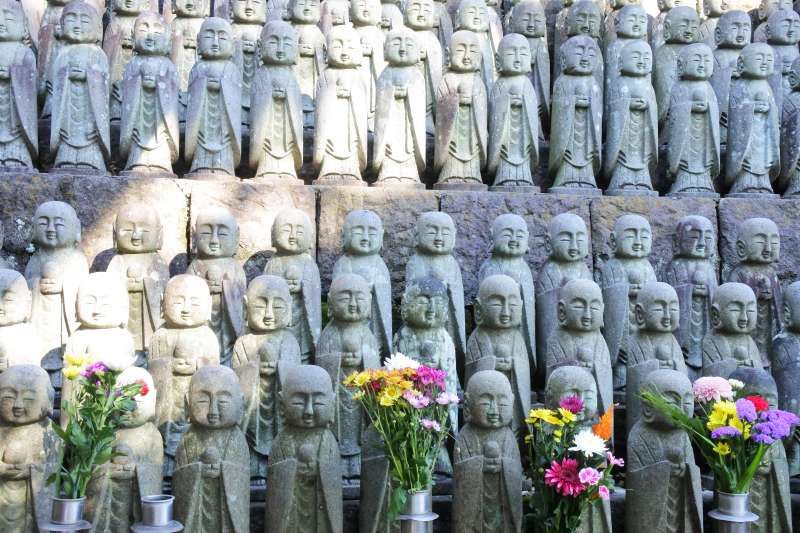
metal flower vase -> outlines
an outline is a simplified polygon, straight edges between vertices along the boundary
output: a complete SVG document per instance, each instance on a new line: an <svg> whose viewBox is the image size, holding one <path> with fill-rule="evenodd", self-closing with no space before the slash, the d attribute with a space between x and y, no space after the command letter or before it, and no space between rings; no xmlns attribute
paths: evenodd
<svg viewBox="0 0 800 533"><path fill-rule="evenodd" d="M183 530L183 525L179 522L173 519L173 515L174 497L170 495L153 495L141 497L141 501L142 521L133 525L130 529L135 533L171 533Z"/></svg>
<svg viewBox="0 0 800 533"><path fill-rule="evenodd" d="M732 494L721 492L717 492L717 508L709 512L709 516L717 521L717 527L716 531L719 533L749 533L749 524L758 520L758 516L749 511L749 493L739 494Z"/></svg>
<svg viewBox="0 0 800 533"><path fill-rule="evenodd" d="M413 492L407 493L406 501L402 513L398 515L397 519L401 521L400 526L401 533L432 533L433 523L439 516L432 512L432 491L430 487L423 491Z"/></svg>
<svg viewBox="0 0 800 533"><path fill-rule="evenodd" d="M53 498L53 503L50 522L40 524L40 529L45 531L58 532L79 531L91 528L91 524L83 518L85 502L85 498L67 499L69 498Z"/></svg>

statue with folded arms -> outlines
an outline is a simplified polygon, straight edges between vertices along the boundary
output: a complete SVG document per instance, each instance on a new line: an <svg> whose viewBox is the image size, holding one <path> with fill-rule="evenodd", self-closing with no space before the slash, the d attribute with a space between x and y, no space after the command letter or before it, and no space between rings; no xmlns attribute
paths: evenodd
<svg viewBox="0 0 800 533"><path fill-rule="evenodd" d="M528 75L536 93L540 131L539 132L540 138L544 138L550 127L550 95L551 63L546 38L546 21L543 6L536 0L524 0L513 7L510 13L509 32L519 33L525 37L528 43L530 51L531 68Z"/></svg>
<svg viewBox="0 0 800 533"><path fill-rule="evenodd" d="M298 61L293 67L301 91L303 110L303 121L304 127L313 127L315 122L316 101L319 81L325 70L325 59L326 39L318 26L320 15L320 0L290 0L288 5L289 11L289 20L298 35Z"/></svg>
<svg viewBox="0 0 800 533"><path fill-rule="evenodd" d="M419 53L419 59L414 63L422 74L425 92L426 133L433 136L435 132L434 124L437 92L443 73L443 50L449 50L444 41L440 41L435 31L436 16L436 6L440 3L433 0L409 0L406 5L405 14L405 26L414 32ZM450 43L452 36L452 25L447 43ZM445 15L449 21L449 14ZM389 55L385 54L388 60Z"/></svg>
<svg viewBox="0 0 800 533"><path fill-rule="evenodd" d="M674 93L673 85L680 76L678 64L682 50L693 43L698 43L700 39L698 31L699 21L697 13L693 7L679 6L669 10L664 18L663 27L663 44L652 44L655 58L653 76L653 84L657 99L659 114L659 124L662 128L666 121L671 97ZM711 67L707 67L709 77L711 73Z"/></svg>
<svg viewBox="0 0 800 533"><path fill-rule="evenodd" d="M103 36L103 50L109 59L111 92L110 107L110 115L112 122L118 122L123 115L122 105L123 93L123 77L127 65L135 55L135 35L134 30L135 22L139 15L146 12L150 12L150 5L148 0L113 0L111 15ZM169 41L167 37L165 55L169 52Z"/></svg>
<svg viewBox="0 0 800 533"><path fill-rule="evenodd" d="M232 0L232 27L234 43L234 49L233 60L242 74L242 111L241 115L243 128L250 127L250 116L253 80L261 62L259 55L259 40L262 33L262 29L267 21L267 6L268 0Z"/></svg>
<svg viewBox="0 0 800 533"><path fill-rule="evenodd" d="M782 110L784 97L790 89L789 75L791 71L791 66L794 60L800 57L800 51L797 46L800 41L800 15L790 7L776 10L768 19L766 25L766 41L774 53L774 71L769 77L769 82L778 108Z"/></svg>
<svg viewBox="0 0 800 533"><path fill-rule="evenodd" d="M719 19L714 35L714 42L708 45L713 51L714 64L712 73L709 81L715 93L719 109L719 115L720 141L722 146L726 146L727 140L729 94L733 77L736 73L739 56L746 45L750 43L751 33L751 22L747 13L739 10L733 10L722 15Z"/></svg>
<svg viewBox="0 0 800 533"><path fill-rule="evenodd" d="M381 18L381 5L379 0L355 0L350 3L350 17L361 42L363 59L359 67L360 72L367 90L367 101L369 106L368 121L368 129L373 132L375 119L377 95L378 91L377 82L386 65L386 60L384 56L384 45L386 36L379 26Z"/></svg>
<svg viewBox="0 0 800 533"><path fill-rule="evenodd" d="M208 0L171 0L173 18L171 22L172 45L170 57L179 74L179 84L180 118L181 122L185 122L185 113L188 100L189 78L191 70L198 59L198 37L199 31L205 19L209 14L209 7Z"/></svg>

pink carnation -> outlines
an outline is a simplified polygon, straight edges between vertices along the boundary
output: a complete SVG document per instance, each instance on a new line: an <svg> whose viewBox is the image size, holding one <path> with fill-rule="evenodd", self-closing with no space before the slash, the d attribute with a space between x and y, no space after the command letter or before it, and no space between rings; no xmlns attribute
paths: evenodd
<svg viewBox="0 0 800 533"><path fill-rule="evenodd" d="M557 493L563 496L568 496L575 497L581 494L585 490L585 486L580 480L578 474L578 465L577 461L573 459L565 458L560 463L556 461L551 461L551 467L545 470L545 484L553 487Z"/></svg>
<svg viewBox="0 0 800 533"><path fill-rule="evenodd" d="M607 452L607 458L609 465L620 467L624 467L625 463L624 459L615 457L611 452Z"/></svg>
<svg viewBox="0 0 800 533"><path fill-rule="evenodd" d="M593 486L598 484L600 480L601 476L600 472L596 469L591 467L588 467L581 469L578 475L580 482L586 485Z"/></svg>
<svg viewBox="0 0 800 533"><path fill-rule="evenodd" d="M435 431L436 432L440 432L441 428L440 424L436 421L428 419L421 419L420 422L423 428L429 430Z"/></svg>
<svg viewBox="0 0 800 533"><path fill-rule="evenodd" d="M444 380L446 375L445 371L422 365L417 370L416 380L423 385L435 385L443 389L445 386Z"/></svg>
<svg viewBox="0 0 800 533"><path fill-rule="evenodd" d="M696 399L702 403L707 403L712 401L729 400L733 400L733 390L728 380L718 377L711 376L698 378L694 383L693 388L693 393Z"/></svg>
<svg viewBox="0 0 800 533"><path fill-rule="evenodd" d="M601 499L605 500L609 500L610 496L610 492L607 486L601 485L598 489L598 493Z"/></svg>
<svg viewBox="0 0 800 533"><path fill-rule="evenodd" d="M459 400L457 395L449 393L443 392L437 396L435 400L438 404L443 406L451 404L456 404Z"/></svg>
<svg viewBox="0 0 800 533"><path fill-rule="evenodd" d="M419 394L409 390L406 390L403 394L404 399L413 407L416 409L421 409L427 407L430 403L430 398L426 396Z"/></svg>

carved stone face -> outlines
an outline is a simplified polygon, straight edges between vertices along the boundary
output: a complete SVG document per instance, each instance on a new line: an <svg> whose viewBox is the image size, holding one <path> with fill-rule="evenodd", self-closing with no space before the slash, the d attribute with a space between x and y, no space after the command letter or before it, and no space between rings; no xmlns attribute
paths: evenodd
<svg viewBox="0 0 800 533"><path fill-rule="evenodd" d="M62 37L66 42L75 44L82 43L93 43L97 41L100 33L100 20L97 13L91 5L80 0L74 0L65 6L61 16L61 21Z"/></svg>
<svg viewBox="0 0 800 533"><path fill-rule="evenodd" d="M599 50L593 39L585 36L577 36L569 39L563 46L564 73L575 75L591 75L595 69L598 59Z"/></svg>
<svg viewBox="0 0 800 533"><path fill-rule="evenodd" d="M543 37L546 33L546 18L543 10L538 2L530 1L523 1L516 5L513 9L511 18L512 30L523 35L528 38L536 38Z"/></svg>
<svg viewBox="0 0 800 533"><path fill-rule="evenodd" d="M198 360L193 356L194 348L193 342L185 340L185 336L177 340L171 362L171 366L172 374L178 376L192 376L198 371Z"/></svg>
<svg viewBox="0 0 800 533"><path fill-rule="evenodd" d="M412 0L406 5L405 20L405 25L413 30L429 30L434 27L435 19L435 8L433 0Z"/></svg>
<svg viewBox="0 0 800 533"><path fill-rule="evenodd" d="M457 31L452 35L449 62L449 69L455 72L476 72L480 67L480 47L477 37L474 32L468 31Z"/></svg>
<svg viewBox="0 0 800 533"><path fill-rule="evenodd" d="M488 9L485 3L480 0L464 0L459 7L456 18L457 26L459 30L467 30L480 33L488 31Z"/></svg>
<svg viewBox="0 0 800 533"><path fill-rule="evenodd" d="M261 56L264 63L268 65L292 65L296 63L298 52L298 38L296 33L291 25L283 21L272 21L265 26L261 34Z"/></svg>
<svg viewBox="0 0 800 533"><path fill-rule="evenodd" d="M148 371L138 367L130 367L122 372L118 377L116 382L118 386L132 384L140 381L145 383L148 389L147 394L134 397L135 405L135 409L122 417L122 427L138 427L155 418L157 393L152 376Z"/></svg>
<svg viewBox="0 0 800 533"><path fill-rule="evenodd" d="M752 29L751 20L747 14L737 10L723 14L720 18L715 31L715 41L718 47L727 48L742 48L750 42Z"/></svg>
<svg viewBox="0 0 800 533"><path fill-rule="evenodd" d="M681 78L685 80L709 80L713 72L713 56L711 50L707 45L700 43L695 43L682 49L678 58L678 72Z"/></svg>
<svg viewBox="0 0 800 533"><path fill-rule="evenodd" d="M766 79L774 72L774 55L770 46L765 43L752 43L744 48L738 60L738 70L740 76L751 79ZM797 24L800 26L800 19Z"/></svg>
<svg viewBox="0 0 800 533"><path fill-rule="evenodd" d="M402 317L404 322L414 328L433 328L443 326L446 320L447 302L446 290L443 284L434 278L428 278L424 280L414 280L407 288L402 300Z"/></svg>
<svg viewBox="0 0 800 533"><path fill-rule="evenodd" d="M796 334L800 333L800 282L794 282L783 292L783 304L784 326L787 330Z"/></svg>
<svg viewBox="0 0 800 533"><path fill-rule="evenodd" d="M291 320L291 298L286 281L276 276L263 275L254 279L250 284L247 291L247 310L248 326L251 331L258 332L266 332L279 330L287 327Z"/></svg>
<svg viewBox="0 0 800 533"><path fill-rule="evenodd" d="M420 54L419 45L413 32L407 28L402 27L391 31L387 36L384 46L384 55L386 60L390 66L400 67L415 65L419 60Z"/></svg>
<svg viewBox="0 0 800 533"><path fill-rule="evenodd" d="M304 24L316 24L320 19L320 0L293 0L291 6L291 16L293 21Z"/></svg>
<svg viewBox="0 0 800 533"><path fill-rule="evenodd" d="M636 320L639 327L645 331L656 332L674 332L679 325L679 315L680 311L678 298L674 289L669 284L658 282L651 282L645 284L638 294L636 306Z"/></svg>
<svg viewBox="0 0 800 533"><path fill-rule="evenodd" d="M741 261L751 263L770 264L778 261L780 256L780 235L777 227L773 221L763 218L746 219L738 228L736 247L738 256Z"/></svg>
<svg viewBox="0 0 800 533"><path fill-rule="evenodd" d="M583 0L574 4L569 10L567 18L568 30L568 35L587 35L593 37L599 37L600 32L601 18L599 9L593 1Z"/></svg>
<svg viewBox="0 0 800 533"><path fill-rule="evenodd" d="M201 57L211 60L218 59L228 59L232 57L233 53L233 39L230 25L227 21L212 16L204 21L198 34L198 52Z"/></svg>
<svg viewBox="0 0 800 533"><path fill-rule="evenodd" d="M32 296L24 277L16 271L8 269L0 269L0 327L8 326L24 322L29 318L31 311Z"/></svg>
<svg viewBox="0 0 800 533"><path fill-rule="evenodd" d="M174 0L175 14L179 17L193 18L207 16L209 9L206 0Z"/></svg>
<svg viewBox="0 0 800 533"><path fill-rule="evenodd" d="M211 299L208 286L202 278L191 275L181 275L171 278L166 287L163 304L164 316L168 326L179 328L195 327L203 325L210 319L211 307Z"/></svg>
<svg viewBox="0 0 800 533"><path fill-rule="evenodd" d="M466 394L466 407L468 411L468 417L470 424L487 429L501 428L507 426L511 423L513 415L514 398L509 381L501 372L489 370L478 372L471 377L468 384Z"/></svg>
<svg viewBox="0 0 800 533"><path fill-rule="evenodd" d="M350 4L350 17L355 25L379 25L381 18L381 5L379 0L353 0Z"/></svg>
<svg viewBox="0 0 800 533"><path fill-rule="evenodd" d="M337 68L354 68L360 66L362 59L362 49L358 33L352 28L345 26L335 26L328 40L328 65Z"/></svg>
<svg viewBox="0 0 800 533"><path fill-rule="evenodd" d="M648 21L647 14L641 6L637 5L629 5L622 8L617 16L616 27L617 36L620 37L640 39L646 35Z"/></svg>
<svg viewBox="0 0 800 533"><path fill-rule="evenodd" d="M279 212L274 221L272 228L272 238L273 244L280 252L290 254L298 254L308 251L313 240L313 231L309 217L302 211L294 209L290 209Z"/></svg>
<svg viewBox="0 0 800 533"><path fill-rule="evenodd" d="M238 245L239 235L238 225L230 212L224 209L212 208L198 214L195 226L195 244L198 256L203 259L222 257L233 257L236 253Z"/></svg>
<svg viewBox="0 0 800 533"><path fill-rule="evenodd" d="M432 212L428 212L421 215L418 220L417 229L417 249L421 252L431 254L441 255L450 254L453 250L455 242L456 232L454 224L451 218L446 213Z"/></svg>
<svg viewBox="0 0 800 533"><path fill-rule="evenodd" d="M94 329L119 327L127 323L128 311L127 290L120 279L106 272L97 272L89 275L87 279L81 284L78 290L76 306L78 319L82 328L89 328Z"/></svg>
<svg viewBox="0 0 800 533"><path fill-rule="evenodd" d="M512 214L504 214L496 218L492 226L493 250L493 254L503 257L522 257L528 250L528 246L529 234L526 222L522 217Z"/></svg>
<svg viewBox="0 0 800 533"><path fill-rule="evenodd" d="M369 286L360 275L353 274L345 274L336 277L331 285L328 298L330 312L334 320L345 322L358 322L366 319L370 316L371 308L371 295Z"/></svg>
<svg viewBox="0 0 800 533"><path fill-rule="evenodd" d="M114 0L113 4L114 10L118 15L129 16L137 15L149 9L149 2L146 0Z"/></svg>
<svg viewBox="0 0 800 533"><path fill-rule="evenodd" d="M481 282L475 308L476 312L476 321L479 325L491 329L502 329L517 328L521 324L522 302L519 285L510 277L503 275L494 275L486 278Z"/></svg>
<svg viewBox="0 0 800 533"><path fill-rule="evenodd" d="M622 73L628 76L635 76L639 77L649 75L652 70L652 53L650 48L645 41L636 40L624 46L620 53L620 69Z"/></svg>
<svg viewBox="0 0 800 533"><path fill-rule="evenodd" d="M792 8L790 3L788 8L775 11L768 19L767 28L767 33L768 39L771 44L785 44L796 45L800 39L800 16Z"/></svg>
<svg viewBox="0 0 800 533"><path fill-rule="evenodd" d="M701 259L708 259L713 255L716 246L714 231L710 221L704 217L694 216L689 216L680 220L676 229L678 249L678 255L681 257Z"/></svg>
<svg viewBox="0 0 800 533"><path fill-rule="evenodd" d="M565 329L580 332L587 332L599 330L603 325L603 318L604 304L601 291L597 284L588 280L571 280L561 288L558 309L559 324Z"/></svg>
<svg viewBox="0 0 800 533"><path fill-rule="evenodd" d="M373 255L378 253L382 247L384 230L383 225L379 217L371 211L357 210L349 213L345 218L343 232L343 247L346 254L361 255Z"/></svg>
<svg viewBox="0 0 800 533"><path fill-rule="evenodd" d="M0 375L0 424L7 425L20 426L35 423L47 417L51 411L54 392L47 373L39 367L31 365L20 365L11 367Z"/></svg>
<svg viewBox="0 0 800 533"><path fill-rule="evenodd" d="M699 35L699 20L697 15L693 8L683 6L679 6L669 11L664 22L664 38L667 43L686 44L697 42Z"/></svg>
<svg viewBox="0 0 800 533"><path fill-rule="evenodd" d="M330 377L326 371L319 367L311 365L295 366L289 371L285 377L281 394L286 421L289 426L308 429L324 427L333 420L334 412L333 392Z"/></svg>
<svg viewBox="0 0 800 533"><path fill-rule="evenodd" d="M525 74L531 71L531 59L530 48L525 38L519 35L513 34L509 34L502 39L499 44L497 56L497 66L499 71L505 75L514 75Z"/></svg>
<svg viewBox="0 0 800 533"><path fill-rule="evenodd" d="M201 368L191 379L188 396L191 422L207 428L216 429L232 427L238 424L243 414L243 397L238 379L232 369L222 366L214 365Z"/></svg>
<svg viewBox="0 0 800 533"><path fill-rule="evenodd" d="M791 0L762 0L757 9L758 17L760 21L765 21L778 10L791 10L793 7Z"/></svg>
<svg viewBox="0 0 800 533"><path fill-rule="evenodd" d="M233 10L233 17L235 22L254 23L259 23L263 24L266 20L266 3L262 0L233 0L232 4Z"/></svg>
<svg viewBox="0 0 800 533"><path fill-rule="evenodd" d="M745 334L750 333L755 329L757 316L757 305L755 295L749 286L739 283L725 283L715 291L711 310L711 320L714 328L723 333L738 334Z"/></svg>
<svg viewBox="0 0 800 533"><path fill-rule="evenodd" d="M641 216L635 215L624 215L615 220L614 229L609 239L609 244L613 251L615 256L619 258L643 258L648 256L651 250L652 240L652 231L649 222Z"/></svg>
<svg viewBox="0 0 800 533"><path fill-rule="evenodd" d="M156 252L161 247L162 233L162 227L157 211L145 205L123 207L117 214L114 225L114 239L117 252L124 254L147 253ZM151 18L156 18L158 15L147 15Z"/></svg>
<svg viewBox="0 0 800 533"><path fill-rule="evenodd" d="M584 220L577 215L569 213L564 213L553 218L548 228L548 238L547 245L550 250L550 259L559 262L570 262L583 261L588 254L588 233Z"/></svg>
<svg viewBox="0 0 800 533"><path fill-rule="evenodd" d="M730 10L730 3L726 0L704 0L703 4L704 6L704 12L707 17L719 17Z"/></svg>
<svg viewBox="0 0 800 533"><path fill-rule="evenodd" d="M571 366L564 366L554 370L548 379L545 390L546 404L549 408L557 408L561 400L571 397L578 397L583 401L584 407L583 411L577 414L576 419L580 422L587 422L593 420L597 414L597 393L595 380L586 368Z"/></svg>
<svg viewBox="0 0 800 533"><path fill-rule="evenodd" d="M38 207L33 218L33 229L32 242L38 247L51 250L59 248L73 248L80 242L81 226L74 209L69 205L62 202L45 202Z"/></svg>
<svg viewBox="0 0 800 533"><path fill-rule="evenodd" d="M672 405L682 411L687 417L692 417L694 410L694 400L691 384L686 376L680 372L669 369L659 369L649 374L642 385L642 389L649 390L661 395ZM665 429L675 429L676 425L672 422L671 418L643 403L643 418L648 424Z"/></svg>
<svg viewBox="0 0 800 533"><path fill-rule="evenodd" d="M24 16L20 3L12 0L3 0L0 4L0 41L5 42L22 42L25 33Z"/></svg>

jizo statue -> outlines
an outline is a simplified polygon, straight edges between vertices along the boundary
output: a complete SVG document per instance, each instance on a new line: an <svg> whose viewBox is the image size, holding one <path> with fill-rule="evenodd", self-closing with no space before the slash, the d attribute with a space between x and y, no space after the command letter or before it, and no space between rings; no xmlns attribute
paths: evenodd
<svg viewBox="0 0 800 533"><path fill-rule="evenodd" d="M419 52L419 60L415 63L423 76L425 91L426 113L426 132L431 135L435 134L434 123L437 95L437 90L441 82L443 62L443 49L446 45L437 35L435 28L437 17L437 6L441 4L432 0L408 0L405 11L405 26L414 31ZM451 44L452 32L452 26L451 24L447 44ZM449 22L450 18L449 12L446 16Z"/></svg>
<svg viewBox="0 0 800 533"><path fill-rule="evenodd" d="M625 46L634 41L647 41L648 15L642 6L637 4L628 4L616 11L614 29L616 37L608 41L604 49L605 67L605 80L604 93L609 95L620 73L620 54ZM652 51L651 49L649 69L645 74L649 82L653 63ZM610 106L611 100L606 105L607 110Z"/></svg>
<svg viewBox="0 0 800 533"><path fill-rule="evenodd" d="M724 0L703 0L703 13L705 16L699 27L699 34L701 42L705 43L710 47L715 47L715 37L716 29L722 16L731 10L732 4Z"/></svg>
<svg viewBox="0 0 800 533"><path fill-rule="evenodd" d="M250 116L253 80L261 62L258 51L260 35L267 20L267 8L268 0L232 0L232 28L234 44L233 60L242 74L242 111L241 115L243 127L251 127Z"/></svg>
<svg viewBox="0 0 800 533"><path fill-rule="evenodd" d="M40 117L45 119L51 116L53 86L52 71L52 66L63 44L63 33L61 23L61 16L64 6L69 2L65 0L48 0L38 29L37 42L37 57L36 61L38 82L37 89Z"/></svg>
<svg viewBox="0 0 800 533"><path fill-rule="evenodd" d="M18 271L2 268L0 272L0 374L15 365L26 364L40 366L44 353L37 332L30 322L32 295L24 277Z"/></svg>
<svg viewBox="0 0 800 533"><path fill-rule="evenodd" d="M781 170L778 180L779 190L783 191L783 197L792 198L800 194L800 145L797 141L797 136L800 132L800 56L792 62L788 77L790 90L784 94L781 124L780 146L781 162Z"/></svg>
<svg viewBox="0 0 800 533"><path fill-rule="evenodd" d="M457 11L454 17L455 29L461 31L468 31L473 33L477 41L478 58L476 68L480 73L481 79L486 87L491 87L496 78L495 51L500 38L495 41L490 30L490 9L483 0L462 0L458 5ZM453 67L453 49L455 45L451 37L450 52L450 67Z"/></svg>
<svg viewBox="0 0 800 533"><path fill-rule="evenodd" d="M794 282L787 287L783 294L783 318L784 328L773 340L770 355L771 369L777 385L778 397L778 402L780 409L788 411L800 416L800 283ZM800 473L800 436L796 434L784 441L789 467L789 473L793 476Z"/></svg>
<svg viewBox="0 0 800 533"><path fill-rule="evenodd" d="M602 94L604 87L604 63L602 59L601 20L602 16L599 5L590 0L581 0L572 4L566 12L564 35L562 43L574 36L584 35L591 38L598 47L598 59L593 66L593 74ZM555 50L555 65L563 65L564 61L561 56L565 51L563 44Z"/></svg>
<svg viewBox="0 0 800 533"><path fill-rule="evenodd" d="M656 50L668 41L668 25L666 21L671 11L676 8L681 7L689 7L697 13L697 4L692 0L657 0L657 5L659 12L657 16L652 20L651 27L649 31L650 37L649 41L652 48ZM696 30L698 33L698 42L699 40L699 21Z"/></svg>
<svg viewBox="0 0 800 533"><path fill-rule="evenodd" d="M770 77L770 84L777 106L782 110L785 93L791 91L789 76L793 61L800 56L798 45L800 41L800 15L790 6L787 8L779 9L772 13L766 23L766 41L772 49L774 54L774 72Z"/></svg>
<svg viewBox="0 0 800 533"><path fill-rule="evenodd" d="M710 81L716 95L719 108L720 141L724 146L727 142L728 108L729 96L732 80L738 68L738 58L743 48L750 43L751 35L751 20L746 12L738 10L734 10L721 15L714 33L714 43L708 45L713 49L714 63Z"/></svg>
<svg viewBox="0 0 800 533"><path fill-rule="evenodd" d="M705 336L703 342L703 362L702 375L707 376L718 376L726 378L738 367L742 366L761 369L765 367L757 346L751 335L756 330L757 306L755 295L750 287L741 283L729 282L719 286L714 294L710 311L712 329Z"/></svg>
<svg viewBox="0 0 800 533"><path fill-rule="evenodd" d="M536 93L540 131L540 137L544 137L544 132L549 132L550 124L550 94L551 62L546 39L546 19L544 10L541 4L535 0L524 0L513 7L510 13L510 32L518 33L524 36L528 43L530 51L531 68L528 74Z"/></svg>
<svg viewBox="0 0 800 533"><path fill-rule="evenodd" d="M326 39L318 26L320 19L320 0L290 0L288 5L289 9L289 21L295 29L298 35L298 60L293 68L300 88L302 98L304 127L313 127L315 123L315 114L318 85L325 69L325 59Z"/></svg>
<svg viewBox="0 0 800 533"><path fill-rule="evenodd" d="M777 11L782 10L793 10L793 3L789 0L761 0L756 8L750 12L754 15L753 20L756 25L753 30L753 42L766 42L768 39L769 18Z"/></svg>
<svg viewBox="0 0 800 533"><path fill-rule="evenodd" d="M678 66L678 60L682 50L691 44L699 42L699 35L698 31L699 21L696 10L687 6L679 6L668 11L664 20L664 44L655 46L654 51L655 62L653 76L653 84L657 98L659 114L659 124L663 126L666 120L670 102L670 98L673 93L673 85L679 77ZM710 65L707 69L709 77L711 73Z"/></svg>
<svg viewBox="0 0 800 533"><path fill-rule="evenodd" d="M367 101L369 106L368 123L368 129L373 132L376 111L377 89L377 81L386 66L386 60L384 56L384 44L386 37L384 33L380 28L381 14L381 7L380 0L355 0L350 3L350 18L356 31L359 36L362 48L362 61L359 68L367 93Z"/></svg>
<svg viewBox="0 0 800 533"><path fill-rule="evenodd" d="M173 18L171 22L172 46L170 57L177 69L179 76L179 95L181 106L180 117L182 122L185 121L185 114L188 98L189 78L191 70L199 57L198 52L198 35L200 28L210 11L208 0L171 0Z"/></svg>
<svg viewBox="0 0 800 533"><path fill-rule="evenodd" d="M150 12L150 4L148 0L114 0L111 7L112 11L108 24L103 36L103 49L109 61L111 94L110 103L110 116L112 121L119 122L123 114L122 108L123 92L123 78L126 67L135 54L135 34L134 30L135 22L139 15L146 12ZM168 53L169 39L166 43Z"/></svg>

